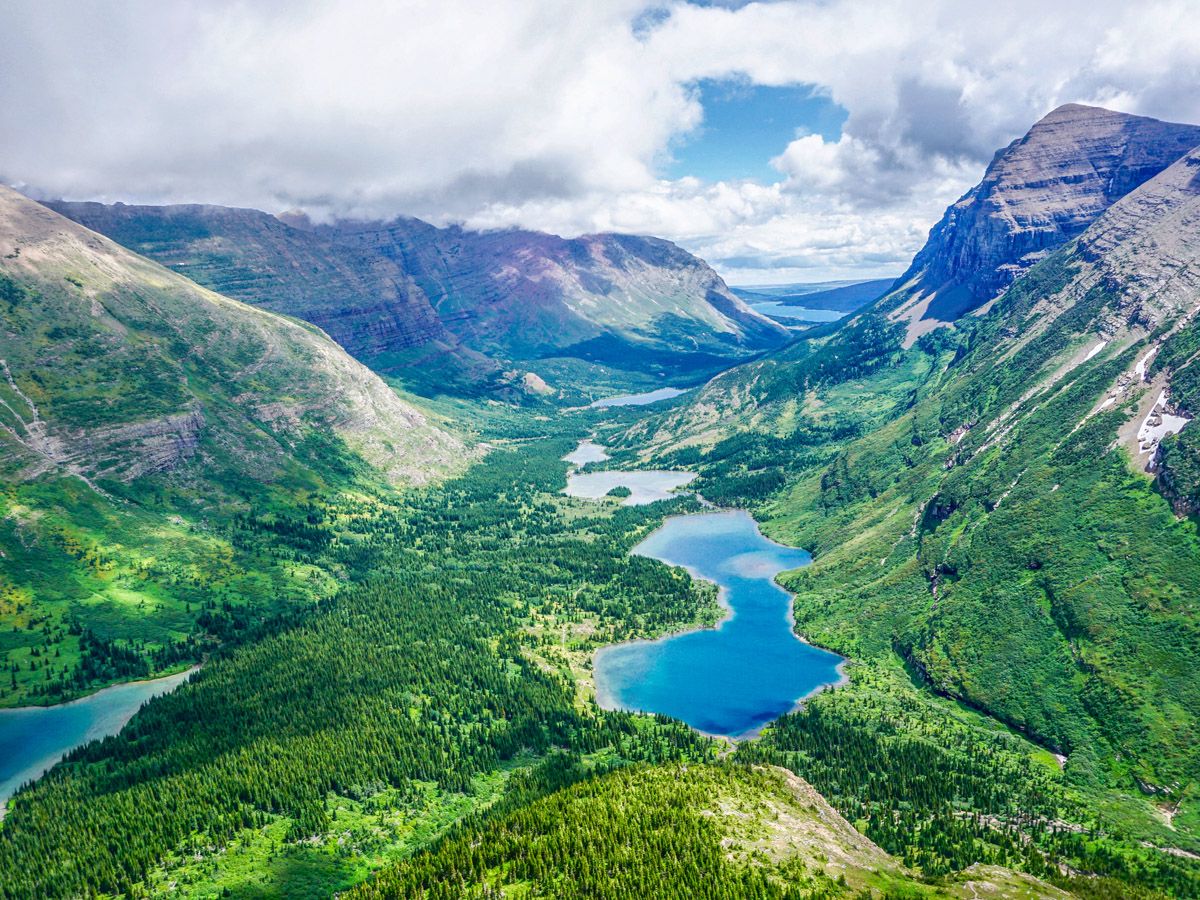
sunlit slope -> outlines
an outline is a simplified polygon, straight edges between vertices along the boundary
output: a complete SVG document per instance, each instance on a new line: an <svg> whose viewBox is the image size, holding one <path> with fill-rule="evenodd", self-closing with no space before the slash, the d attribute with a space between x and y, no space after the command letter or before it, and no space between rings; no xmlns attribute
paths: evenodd
<svg viewBox="0 0 1200 900"><path fill-rule="evenodd" d="M256 537L231 539L229 526L252 520L251 532L302 531L312 497L349 486L356 477L416 484L460 468L469 456L460 440L436 425L314 327L216 295L7 189L0 189L0 460L5 513L0 528L0 616L7 632L0 649L11 675L0 684L0 702L7 705L48 690L52 699L118 677L143 674L196 656L206 633L196 621L222 617L216 606L236 608L321 596L333 589L328 575L279 559L254 561Z"/></svg>
<svg viewBox="0 0 1200 900"><path fill-rule="evenodd" d="M946 897L1063 898L1070 896L1036 879L996 867L976 867L937 887L925 884L857 831L805 782L785 770L698 764L627 768L564 789L476 827L468 827L410 861L398 865L352 893L357 898L436 896L450 884L462 897L537 896L616 898L647 896L663 898L805 898L847 896Z"/></svg>

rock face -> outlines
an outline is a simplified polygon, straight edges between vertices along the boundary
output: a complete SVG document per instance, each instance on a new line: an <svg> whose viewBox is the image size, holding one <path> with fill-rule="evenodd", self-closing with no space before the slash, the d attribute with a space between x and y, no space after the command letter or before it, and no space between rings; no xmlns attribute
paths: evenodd
<svg viewBox="0 0 1200 900"><path fill-rule="evenodd" d="M571 240L528 231L473 232L458 228L437 228L416 219L314 226L292 213L276 218L257 211L205 206L151 207L56 202L52 208L213 289L250 303L303 318L321 327L350 352L379 371L400 372L433 364L472 367L493 375L501 361L573 356L632 370L722 364L786 342L787 331L744 305L706 264L671 243L657 239L614 234L590 235Z"/></svg>
<svg viewBox="0 0 1200 900"><path fill-rule="evenodd" d="M943 322L948 322L994 299L1015 279L1049 252L1081 234L1111 206L1200 144L1200 126L1174 124L1071 103L1055 110L1034 125L1026 135L997 153L980 183L948 209L884 305L909 323L909 341Z"/></svg>
<svg viewBox="0 0 1200 900"><path fill-rule="evenodd" d="M435 426L321 332L299 322L213 293L8 189L0 188L0 444L0 471L17 482L45 476L76 476L92 484L102 479L128 482L149 474L182 471L201 481L217 469L262 481L295 466L295 447L317 431L331 432L397 481L419 482L454 467L469 455L459 440Z"/></svg>

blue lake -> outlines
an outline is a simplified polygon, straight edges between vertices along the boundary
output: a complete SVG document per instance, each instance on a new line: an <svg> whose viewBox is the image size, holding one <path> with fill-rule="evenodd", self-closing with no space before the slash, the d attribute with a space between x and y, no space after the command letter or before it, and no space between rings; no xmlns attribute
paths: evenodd
<svg viewBox="0 0 1200 900"><path fill-rule="evenodd" d="M839 666L844 658L802 642L793 632L790 594L773 581L778 573L807 565L812 559L807 552L773 543L762 535L752 517L742 510L672 517L632 552L686 568L693 576L717 583L730 614L718 628L694 631L653 641L638 641L600 649L593 658L598 701L605 708L660 713L675 717L704 733L734 737L747 735L795 708L798 702L813 692L841 681Z"/></svg>
<svg viewBox="0 0 1200 900"><path fill-rule="evenodd" d="M749 304L751 308L763 315L770 317L784 317L810 323L824 323L836 321L849 314L845 312L809 308L784 304L777 301L756 301Z"/></svg>
<svg viewBox="0 0 1200 900"><path fill-rule="evenodd" d="M194 669L178 674L152 680L115 685L84 698L55 706L0 709L0 813L4 803L21 785L42 775L72 749L93 740L116 734L147 700L173 689L189 677Z"/></svg>
<svg viewBox="0 0 1200 900"><path fill-rule="evenodd" d="M635 406L646 405L656 402L677 397L685 393L689 390L670 387L665 387L652 391L643 393L622 395L602 399L589 404L593 408L604 408L624 406Z"/></svg>

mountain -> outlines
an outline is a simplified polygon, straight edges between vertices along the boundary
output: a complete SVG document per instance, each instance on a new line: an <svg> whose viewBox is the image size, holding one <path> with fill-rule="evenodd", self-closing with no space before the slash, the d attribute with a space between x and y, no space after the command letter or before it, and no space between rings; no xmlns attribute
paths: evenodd
<svg viewBox="0 0 1200 900"><path fill-rule="evenodd" d="M72 630L68 659L91 648L113 659L76 669L36 666L3 688L2 703L52 687L60 696L122 674L108 665L124 653L133 657L129 674L144 673L188 635L214 595L260 607L305 594L322 579L231 546L226 530L236 517L268 513L275 524L317 513L305 506L323 492L341 489L360 479L418 485L460 469L471 454L462 441L405 400L313 326L218 295L3 187L0 200L0 467L5 487L0 542L0 593L17 606L14 629L30 631L0 646L22 652L37 648L41 627ZM147 652L118 651L115 643L137 636Z"/></svg>
<svg viewBox="0 0 1200 900"><path fill-rule="evenodd" d="M980 183L947 209L907 271L898 279L887 305L893 316L907 323L907 341L988 303L1037 261L1084 231L1115 202L1157 174L1200 143L1200 126L1176 124L1070 103L1051 112L1033 126L1027 134L997 153Z"/></svg>
<svg viewBox="0 0 1200 900"><path fill-rule="evenodd" d="M1061 212L1038 233L1040 261L1024 260L1021 276L975 314L918 338L890 296L846 321L808 332L795 344L712 379L685 404L627 432L624 445L660 466L684 466L701 472L695 486L712 501L753 506L773 538L814 550L814 565L785 581L796 593L797 631L856 660L858 679L824 706L861 725L943 696L964 703L1062 757L1063 776L1096 815L1119 819L1149 843L1195 851L1200 842L1200 811L1188 788L1200 775L1194 736L1200 728L1200 689L1191 670L1200 648L1200 617L1190 600L1200 585L1200 546L1191 512L1200 505L1200 440L1192 423L1199 405L1200 148L1187 152L1149 177L1129 160L1143 160L1148 136L1178 127L1069 107L1047 117L1056 130L1074 120L1087 140L1057 141L1075 153L1026 161L1022 184L1042 186L1038 207ZM955 285L995 284L998 256L960 256ZM1092 173L1096 160L1125 160L1105 177L1138 181L1117 197L1093 191ZM1002 153L960 211L996 187L995 172L1008 168L1020 142ZM764 743L796 753L791 721L786 718ZM928 247L912 271L930 272ZM1106 145L1092 126L1105 123Z"/></svg>
<svg viewBox="0 0 1200 900"><path fill-rule="evenodd" d="M513 362L539 369L540 361L559 358L580 359L637 375L713 370L788 340L786 330L749 309L708 266L667 240L607 233L568 240L542 233L519 231L474 232L455 227L440 229L415 219L316 226L297 216L278 218L257 211L206 206L155 207L55 202L54 209L215 290L317 324L360 360L380 372L424 377L431 370L467 384L493 379Z"/></svg>
<svg viewBox="0 0 1200 900"><path fill-rule="evenodd" d="M742 288L736 287L730 288L734 293L751 304L755 302L772 301L786 305L840 312L852 312L882 297L896 283L894 278L853 282L835 282L812 284L795 284Z"/></svg>

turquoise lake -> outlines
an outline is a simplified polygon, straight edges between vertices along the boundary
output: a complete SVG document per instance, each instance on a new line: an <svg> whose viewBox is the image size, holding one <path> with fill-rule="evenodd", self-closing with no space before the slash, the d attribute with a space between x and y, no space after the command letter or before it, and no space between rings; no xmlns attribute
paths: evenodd
<svg viewBox="0 0 1200 900"><path fill-rule="evenodd" d="M23 784L40 776L71 750L92 740L116 734L148 699L172 690L191 675L193 671L188 671L158 679L115 685L76 701L49 707L25 707L14 709L0 709L0 812L4 802Z"/></svg>
<svg viewBox="0 0 1200 900"><path fill-rule="evenodd" d="M812 559L807 552L773 543L762 535L752 517L742 510L672 517L632 552L686 568L693 576L717 583L730 614L717 628L689 632L653 641L637 641L600 649L593 658L597 698L603 707L660 713L680 719L701 732L730 737L746 736L794 708L800 700L817 690L840 682L842 657L803 642L793 632L790 594L773 581L778 573L807 565Z"/></svg>

